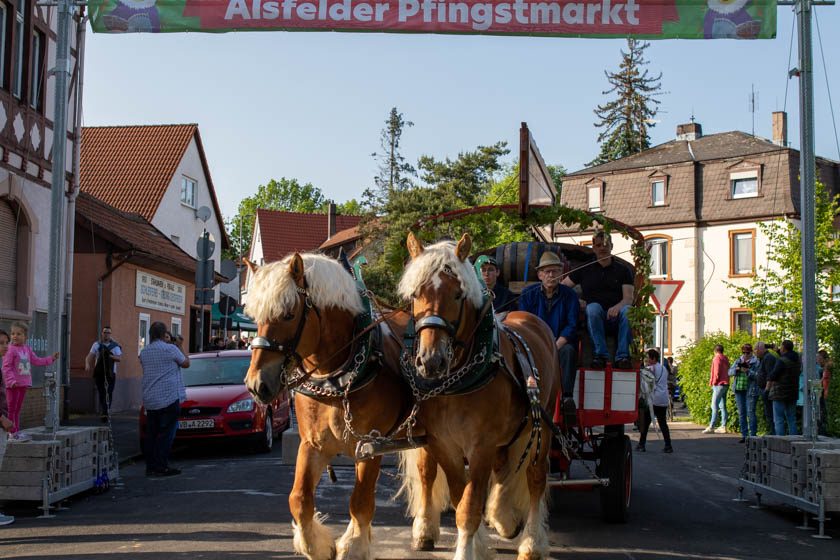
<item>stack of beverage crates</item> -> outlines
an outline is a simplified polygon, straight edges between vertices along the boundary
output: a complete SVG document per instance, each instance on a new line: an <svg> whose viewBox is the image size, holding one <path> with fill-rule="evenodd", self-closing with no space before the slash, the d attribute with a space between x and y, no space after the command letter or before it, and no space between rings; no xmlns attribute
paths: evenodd
<svg viewBox="0 0 840 560"><path fill-rule="evenodd" d="M820 436L815 442L803 436L761 436L748 438L746 443L745 467L744 478L748 481L763 485L792 496L817 504L823 499L825 511L840 511L840 439Z"/></svg>
<svg viewBox="0 0 840 560"><path fill-rule="evenodd" d="M118 475L117 458L111 446L110 430L106 427L59 427L54 434L44 426L22 431L32 439L28 441L9 440L5 456L0 473L0 500L47 501L52 504L54 496L60 499L90 489L105 489Z"/></svg>

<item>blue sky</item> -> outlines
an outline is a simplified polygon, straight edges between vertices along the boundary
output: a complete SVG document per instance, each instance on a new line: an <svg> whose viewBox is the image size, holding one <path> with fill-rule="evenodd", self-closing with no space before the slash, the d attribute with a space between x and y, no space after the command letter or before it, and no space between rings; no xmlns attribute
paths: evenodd
<svg viewBox="0 0 840 560"><path fill-rule="evenodd" d="M380 132L391 107L395 106L415 125L403 134L403 154L413 163L422 154L443 158L505 139L516 155L520 121L528 122L546 162L577 170L598 154L593 108L607 99L601 92L608 87L603 71L617 69L625 40L425 35L261 32L217 34L103 35L87 33L83 124L87 126L137 124L198 123L222 211L227 218L235 213L239 201L273 178L287 177L314 184L337 202L359 197L377 172L371 153L379 149ZM646 52L651 73L662 72L662 104L650 138L655 145L673 139L677 125L695 116L706 134L735 130L752 131L753 116L747 105L751 86L758 92L755 134L771 137L771 111L786 109L789 114L789 139L799 148L798 80L787 78L793 23L791 7L779 7L777 39L756 41L655 40ZM840 117L840 7L816 7L835 119ZM816 144L818 155L839 159L816 25L814 29ZM791 67L797 65L796 39L794 34Z"/></svg>

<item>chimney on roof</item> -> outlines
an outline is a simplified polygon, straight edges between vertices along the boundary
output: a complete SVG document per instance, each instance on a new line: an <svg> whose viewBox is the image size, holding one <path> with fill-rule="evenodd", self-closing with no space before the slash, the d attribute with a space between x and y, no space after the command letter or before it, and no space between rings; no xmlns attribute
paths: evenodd
<svg viewBox="0 0 840 560"><path fill-rule="evenodd" d="M679 141L693 141L702 137L702 127L699 123L694 122L694 118L693 116L690 123L677 125L676 140Z"/></svg>
<svg viewBox="0 0 840 560"><path fill-rule="evenodd" d="M330 201L328 205L327 226L328 231L327 234L327 240L331 239L336 233L336 205L334 202Z"/></svg>
<svg viewBox="0 0 840 560"><path fill-rule="evenodd" d="M783 111L777 111L772 113L772 139L773 143L779 146L785 147L788 145L787 130L787 114Z"/></svg>

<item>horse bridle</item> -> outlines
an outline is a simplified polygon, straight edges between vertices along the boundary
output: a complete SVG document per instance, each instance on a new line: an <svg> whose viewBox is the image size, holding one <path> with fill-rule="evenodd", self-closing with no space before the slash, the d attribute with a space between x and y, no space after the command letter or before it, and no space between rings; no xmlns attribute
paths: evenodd
<svg viewBox="0 0 840 560"><path fill-rule="evenodd" d="M415 321L415 334L418 335L422 330L430 328L444 330L450 338L452 344L456 346L463 346L464 342L456 340L456 335L460 327L463 317L466 305L466 297L462 296L458 317L453 323L441 316L434 314L425 316L420 319ZM449 266L445 266L443 272L448 275L457 279L457 275L453 272Z"/></svg>
<svg viewBox="0 0 840 560"><path fill-rule="evenodd" d="M314 312L320 321L320 313L317 307L313 304L306 288L296 287L296 291L304 298L303 305L302 315L299 321L293 339L287 344L281 344L277 340L259 336L252 339L250 345L252 350L256 349L277 352L284 356L286 364L293 357L299 367L304 361L297 351L297 347L300 341L310 310ZM284 381L287 387L289 387L289 382L286 378L286 369L284 366ZM304 375L294 380L301 382L304 381L307 376Z"/></svg>

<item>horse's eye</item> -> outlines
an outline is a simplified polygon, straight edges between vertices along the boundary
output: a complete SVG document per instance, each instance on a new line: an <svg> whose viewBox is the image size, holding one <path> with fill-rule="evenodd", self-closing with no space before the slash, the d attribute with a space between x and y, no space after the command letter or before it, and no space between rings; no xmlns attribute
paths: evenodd
<svg viewBox="0 0 840 560"><path fill-rule="evenodd" d="M460 301L464 296L464 292L460 290L456 293L455 299Z"/></svg>
<svg viewBox="0 0 840 560"><path fill-rule="evenodd" d="M288 313L286 313L283 317L282 316L283 320L288 321L292 320L294 317L294 313L290 312Z"/></svg>

